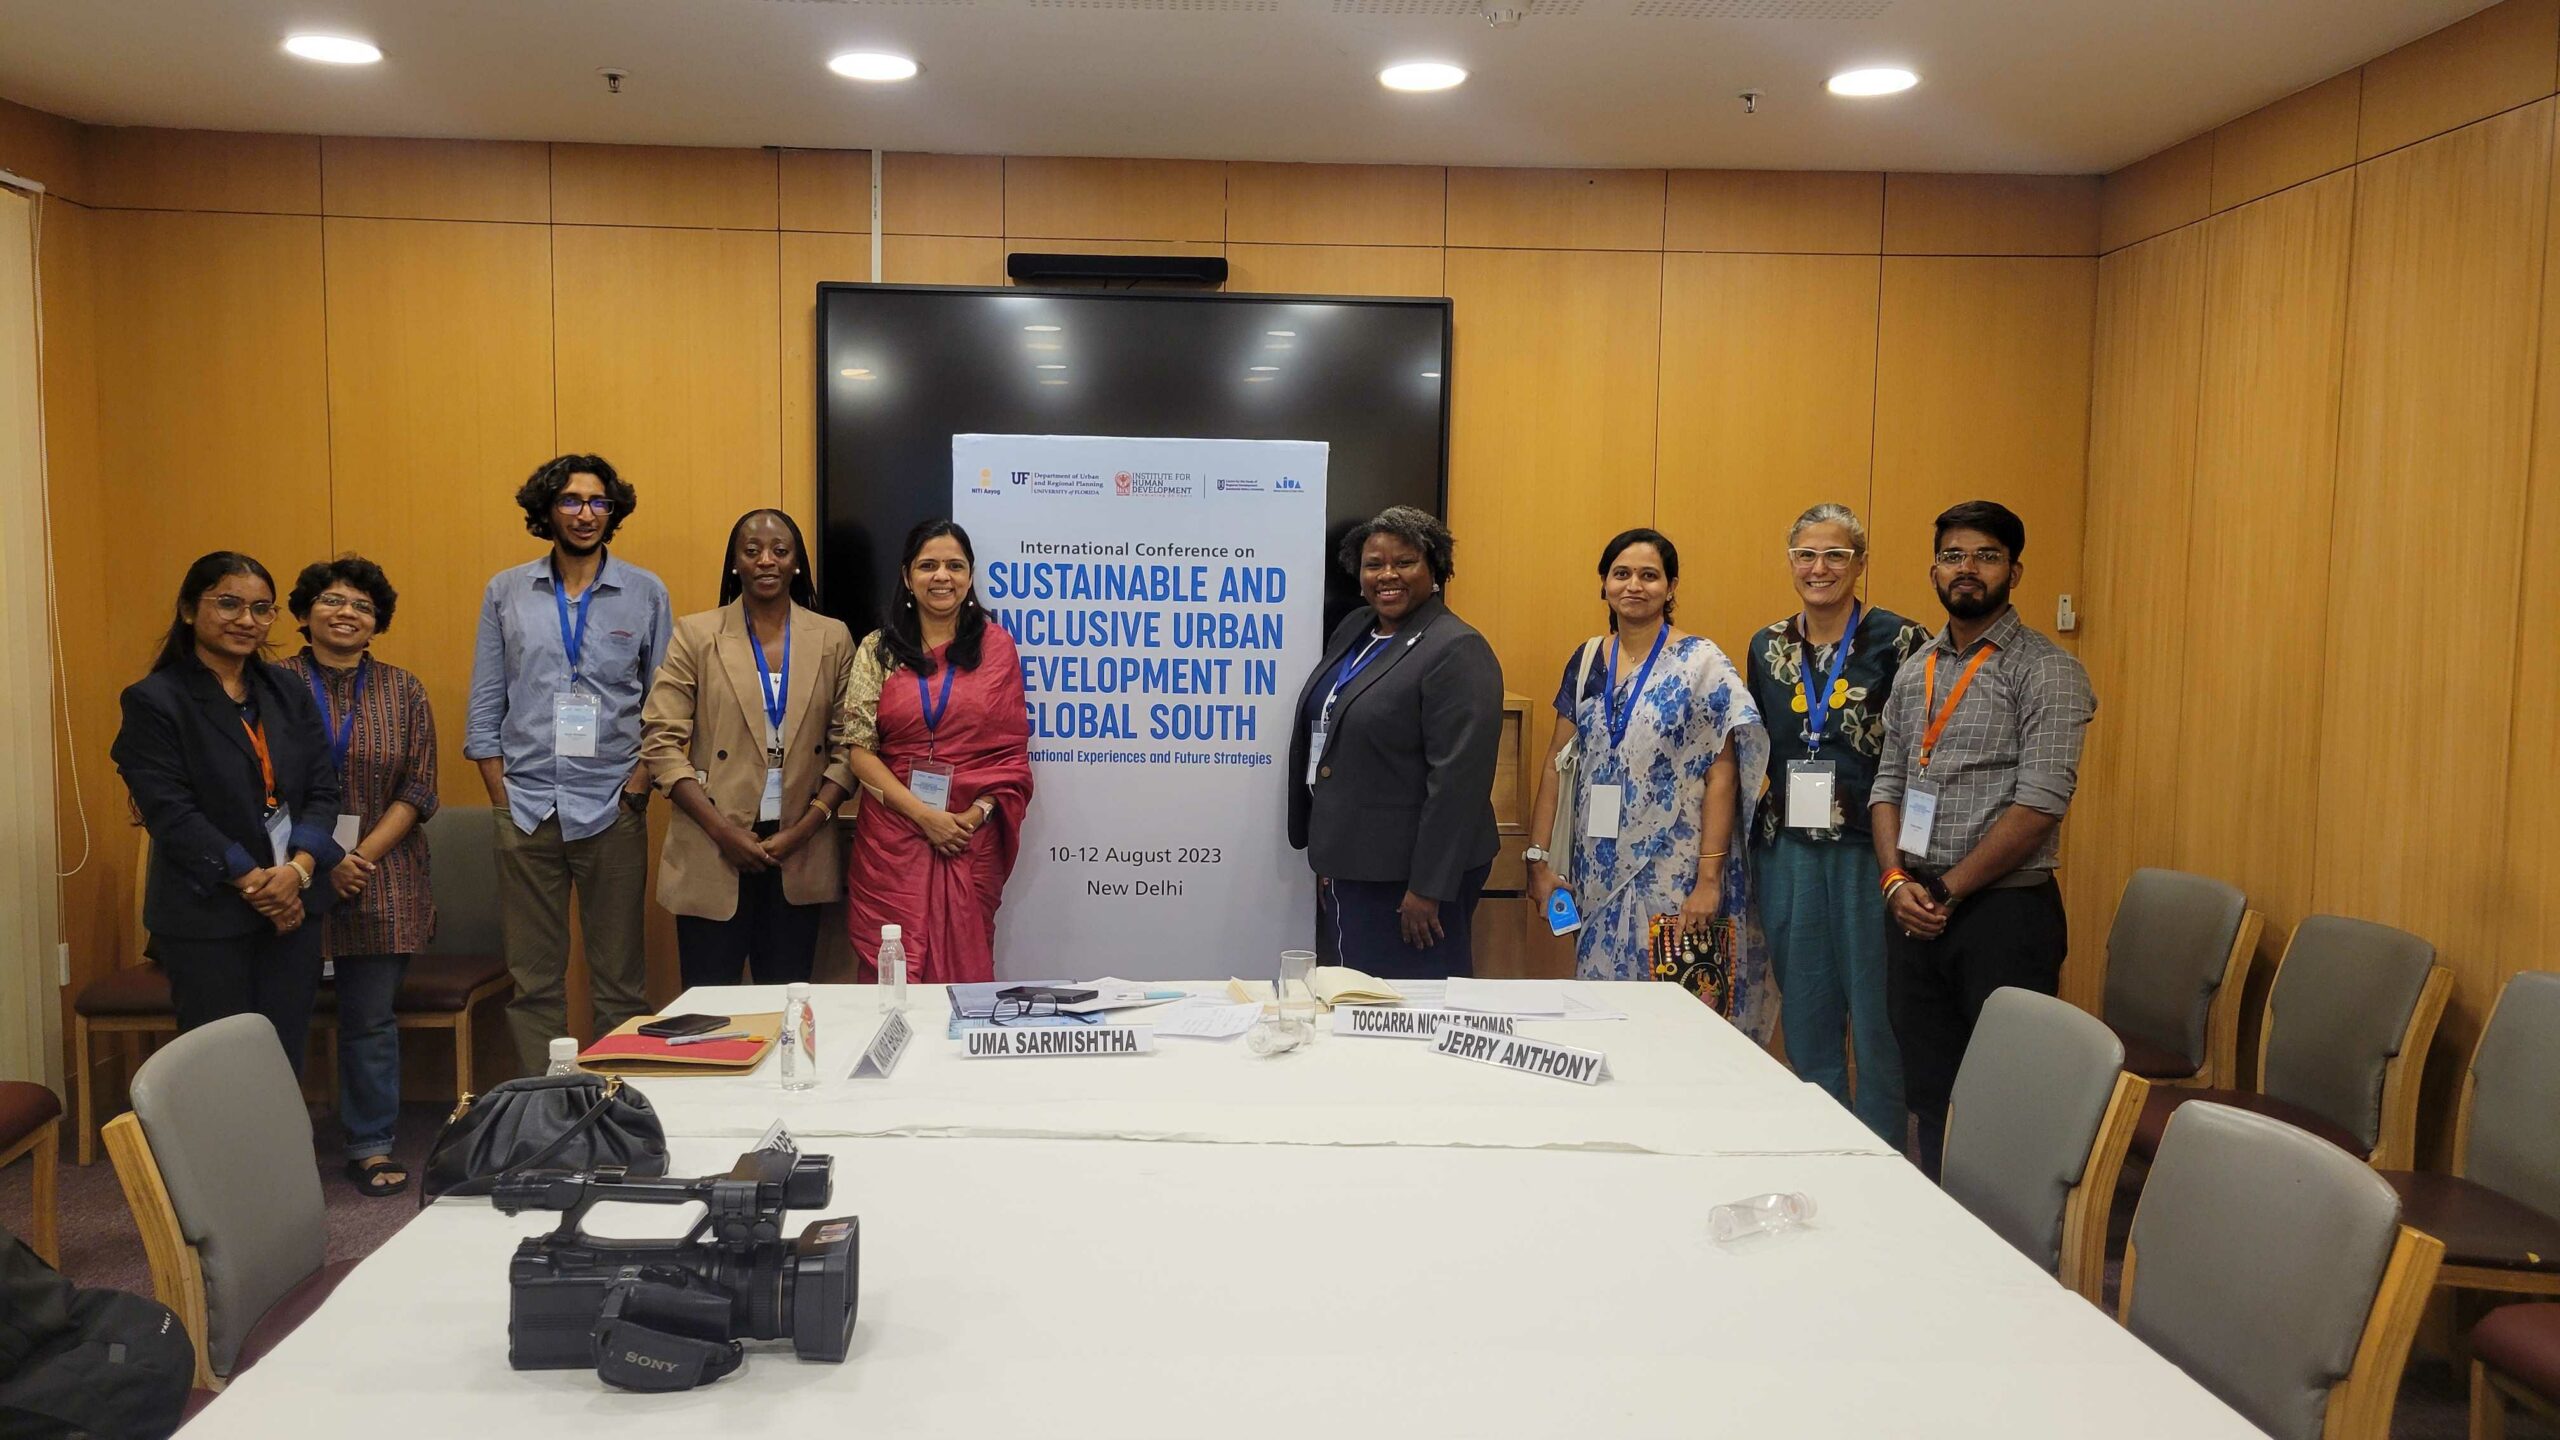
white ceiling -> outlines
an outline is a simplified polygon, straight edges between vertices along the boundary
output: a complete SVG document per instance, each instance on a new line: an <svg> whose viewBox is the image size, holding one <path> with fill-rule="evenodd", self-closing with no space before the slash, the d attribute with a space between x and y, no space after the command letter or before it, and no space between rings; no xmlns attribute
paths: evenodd
<svg viewBox="0 0 2560 1440"><path fill-rule="evenodd" d="M950 152L1477 164L2097 172L2114 168L2463 17L2482 0L1527 0L1525 21L1497 31L1465 0L0 0L0 96L93 123L315 133L897 149ZM361 35L387 52L379 66L319 67L281 54L280 37L297 28ZM1475 73L1462 89L1433 97L1389 94L1373 78L1383 63L1416 58L1454 59ZM861 86L825 72L824 58L849 47L899 49L926 68L903 86ZM1922 88L1888 100L1840 101L1820 89L1835 68L1898 63L1922 73ZM629 70L623 94L609 97L597 68ZM1758 114L1745 117L1737 93L1763 91Z"/></svg>

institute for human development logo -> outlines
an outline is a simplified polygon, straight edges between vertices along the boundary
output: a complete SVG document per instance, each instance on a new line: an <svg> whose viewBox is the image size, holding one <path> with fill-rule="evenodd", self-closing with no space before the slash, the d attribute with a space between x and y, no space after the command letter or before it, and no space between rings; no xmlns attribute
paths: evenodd
<svg viewBox="0 0 2560 1440"><path fill-rule="evenodd" d="M1130 472L1122 471L1115 474L1115 488L1117 495L1128 496L1132 494L1133 484L1133 476Z"/></svg>
<svg viewBox="0 0 2560 1440"><path fill-rule="evenodd" d="M1127 497L1186 497L1196 494L1199 477L1189 472L1118 471L1113 475L1113 490L1116 495Z"/></svg>

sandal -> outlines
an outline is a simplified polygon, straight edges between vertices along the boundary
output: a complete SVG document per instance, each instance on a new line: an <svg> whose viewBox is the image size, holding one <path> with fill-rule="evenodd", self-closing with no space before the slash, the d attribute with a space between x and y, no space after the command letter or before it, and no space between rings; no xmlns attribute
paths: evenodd
<svg viewBox="0 0 2560 1440"><path fill-rule="evenodd" d="M408 1190L411 1179L408 1169L386 1155L347 1160L345 1174L361 1194L369 1198L381 1198L395 1196Z"/></svg>

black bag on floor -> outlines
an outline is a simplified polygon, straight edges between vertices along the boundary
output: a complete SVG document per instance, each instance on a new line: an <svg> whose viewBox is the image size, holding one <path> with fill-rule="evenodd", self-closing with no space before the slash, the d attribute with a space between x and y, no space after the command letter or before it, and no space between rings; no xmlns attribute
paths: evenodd
<svg viewBox="0 0 2560 1440"><path fill-rule="evenodd" d="M86 1436L104 1440L162 1440L179 1426L192 1383L196 1360L193 1344L174 1312L152 1300L119 1291L76 1288L7 1231L0 1229L0 1440Z"/></svg>
<svg viewBox="0 0 2560 1440"><path fill-rule="evenodd" d="M653 1177L666 1175L667 1155L664 1128L644 1095L618 1078L583 1074L508 1080L459 1105L431 1146L419 1195L421 1208L442 1195L486 1196L497 1177L520 1170L552 1169L586 1171L608 1165L624 1166L631 1175Z"/></svg>

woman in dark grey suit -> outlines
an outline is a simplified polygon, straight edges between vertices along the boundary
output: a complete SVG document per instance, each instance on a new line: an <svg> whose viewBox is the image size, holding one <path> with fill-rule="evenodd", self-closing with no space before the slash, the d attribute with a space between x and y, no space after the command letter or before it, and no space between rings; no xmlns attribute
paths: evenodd
<svg viewBox="0 0 2560 1440"><path fill-rule="evenodd" d="M1365 605L1339 624L1300 698L1292 733L1288 821L1291 845L1307 850L1322 890L1322 946L1335 961L1384 977L1426 978L1471 973L1470 919L1498 848L1491 794L1499 747L1503 687L1499 662L1483 637L1447 609L1440 592L1451 576L1454 541L1442 522L1417 508L1397 506L1349 532L1339 558L1358 579Z"/></svg>

